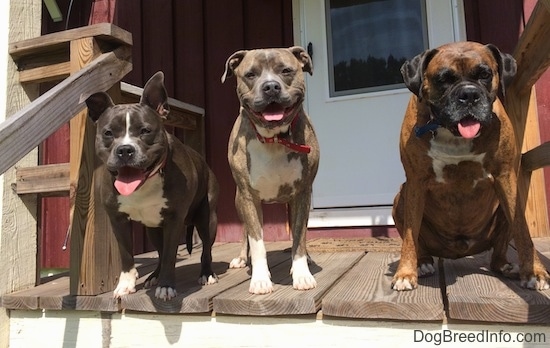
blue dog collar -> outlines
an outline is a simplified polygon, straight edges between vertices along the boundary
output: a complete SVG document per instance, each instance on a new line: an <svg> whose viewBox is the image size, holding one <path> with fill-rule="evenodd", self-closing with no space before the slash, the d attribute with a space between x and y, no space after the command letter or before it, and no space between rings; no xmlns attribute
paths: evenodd
<svg viewBox="0 0 550 348"><path fill-rule="evenodd" d="M437 123L434 123L430 120L428 123L423 126L416 126L415 125L414 130L416 137L421 137L426 133L430 131L431 132L435 132L441 125Z"/></svg>

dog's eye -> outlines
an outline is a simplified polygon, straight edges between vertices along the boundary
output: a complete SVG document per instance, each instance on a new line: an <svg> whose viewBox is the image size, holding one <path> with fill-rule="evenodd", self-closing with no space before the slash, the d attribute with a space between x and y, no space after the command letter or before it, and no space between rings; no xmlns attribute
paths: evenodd
<svg viewBox="0 0 550 348"><path fill-rule="evenodd" d="M112 137L113 135L112 131L110 130L105 130L103 133L104 137Z"/></svg>
<svg viewBox="0 0 550 348"><path fill-rule="evenodd" d="M456 78L452 71L450 70L445 70L441 72L436 76L437 81L442 84L448 83L452 83L454 82Z"/></svg>
<svg viewBox="0 0 550 348"><path fill-rule="evenodd" d="M282 73L286 75L291 74L293 73L293 69L289 68L284 68L282 71Z"/></svg>
<svg viewBox="0 0 550 348"><path fill-rule="evenodd" d="M481 71L478 75L478 79L483 80L491 79L492 78L492 74L488 71Z"/></svg>
<svg viewBox="0 0 550 348"><path fill-rule="evenodd" d="M256 75L255 73L250 71L251 72L247 72L244 76L248 79L253 79Z"/></svg>
<svg viewBox="0 0 550 348"><path fill-rule="evenodd" d="M151 133L151 130L148 128L144 128L146 127L142 128L141 127L140 134L141 135L147 135Z"/></svg>

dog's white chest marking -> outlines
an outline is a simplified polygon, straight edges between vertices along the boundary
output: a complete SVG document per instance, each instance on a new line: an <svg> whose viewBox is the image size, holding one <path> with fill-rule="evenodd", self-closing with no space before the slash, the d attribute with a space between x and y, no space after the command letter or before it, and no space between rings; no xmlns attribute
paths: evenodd
<svg viewBox="0 0 550 348"><path fill-rule="evenodd" d="M443 128L437 130L437 134L430 142L430 149L427 154L432 158L432 166L436 176L436 181L440 183L445 183L444 172L444 168L449 165L457 165L461 162L466 161L476 162L482 164L486 153L474 154L472 151L473 144L471 139L467 139L453 136L451 132ZM478 181L489 178L491 174L488 174L483 167L482 176L473 182L474 188Z"/></svg>
<svg viewBox="0 0 550 348"><path fill-rule="evenodd" d="M146 226L151 227L159 227L162 221L161 209L166 208L167 199L163 195L163 185L164 181L161 175L157 174L149 179L137 190L128 196L118 196L119 207L119 211L128 214L130 219L136 221L140 222Z"/></svg>
<svg viewBox="0 0 550 348"><path fill-rule="evenodd" d="M276 200L279 193L279 189L283 186L288 186L293 189L294 183L302 178L303 166L300 160L296 158L289 159L286 147L276 144L263 144L254 139L248 143L247 149L250 156L250 183L253 188L258 191L261 199L268 202Z"/></svg>

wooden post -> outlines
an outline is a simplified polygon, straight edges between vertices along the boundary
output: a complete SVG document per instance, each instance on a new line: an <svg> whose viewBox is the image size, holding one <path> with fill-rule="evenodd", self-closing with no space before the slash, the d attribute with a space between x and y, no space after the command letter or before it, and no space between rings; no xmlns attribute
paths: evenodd
<svg viewBox="0 0 550 348"><path fill-rule="evenodd" d="M115 239L100 201L97 195L98 191L94 179L94 172L100 164L95 155L95 126L88 117L86 108L70 121L70 168L71 226L71 281L70 290L72 295L96 295L113 289L120 269L120 259ZM92 37L71 41L70 56L71 72L76 72L99 56L101 51L96 40Z"/></svg>
<svg viewBox="0 0 550 348"><path fill-rule="evenodd" d="M513 82L506 92L506 108L514 126L518 143L524 152L540 145L540 140L536 100L533 85L550 65L550 45L548 45L548 37L550 37L550 0L539 0L513 54L518 64L518 72ZM522 169L519 173L519 189L520 201L524 204L526 216L531 236L535 237L550 236L549 226L546 206L545 183L542 171L529 172Z"/></svg>

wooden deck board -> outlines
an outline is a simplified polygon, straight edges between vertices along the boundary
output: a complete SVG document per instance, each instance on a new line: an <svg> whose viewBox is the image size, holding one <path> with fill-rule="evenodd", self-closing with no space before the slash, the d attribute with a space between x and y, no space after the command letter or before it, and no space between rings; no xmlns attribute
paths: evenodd
<svg viewBox="0 0 550 348"><path fill-rule="evenodd" d="M519 280L513 279L508 279L489 270L491 252L485 252L478 255L455 260L444 260L443 265L445 271L446 293L449 305L449 319L492 322L527 323L550 323L550 290L538 291L523 289L520 285ZM514 252L511 247L509 260L514 262Z"/></svg>
<svg viewBox="0 0 550 348"><path fill-rule="evenodd" d="M319 241L311 254L313 262L311 269L317 279L318 288L308 291L292 290L290 242L265 243L275 291L269 295L252 295L248 293L250 268L228 269L229 262L238 255L240 246L236 243L216 243L213 250L213 267L219 278L219 283L206 286L198 286L197 279L200 269L201 245L195 246L192 255L188 255L185 246L181 246L178 254L176 287L179 294L174 300L166 302L155 300L153 290L143 289L143 283L156 266L158 253L152 252L136 256L136 264L139 274L137 292L118 300L113 299L112 291L96 296L69 296L69 278L63 276L34 288L5 295L1 298L3 308L22 310L63 310L68 309L110 312L128 311L160 313L195 313L264 316L299 315L320 313L328 319L332 317L412 321L463 321L550 324L550 290L539 292L520 288L519 281L503 279L488 270L490 252L457 260L440 260L439 270L434 276L420 279L418 290L406 292L393 292L389 286L399 258L399 252L385 250L364 252L365 242L355 247L349 243L344 245L344 251L339 251L340 241ZM543 262L550 269L550 239L534 239ZM512 262L515 251L510 247Z"/></svg>
<svg viewBox="0 0 550 348"><path fill-rule="evenodd" d="M317 313L320 309L322 297L331 286L347 271L353 266L362 255L362 252L329 253L317 253L311 254L312 263L309 268L317 280L317 288L306 291L297 291L292 288L292 279L290 274L291 262L290 253L286 252L286 261L274 267L270 267L274 289L271 294L263 295L256 295L248 293L249 282L243 283L214 298L214 309L215 313L261 316L290 315L296 315ZM269 260L272 255L268 255L268 264L272 264Z"/></svg>
<svg viewBox="0 0 550 348"><path fill-rule="evenodd" d="M433 276L419 279L419 287L413 291L397 292L391 289L391 281L400 257L399 253L391 253L369 252L351 269L325 297L322 304L323 315L342 317L355 318L413 320L442 320L444 316L444 308L439 283L439 278L437 273Z"/></svg>

